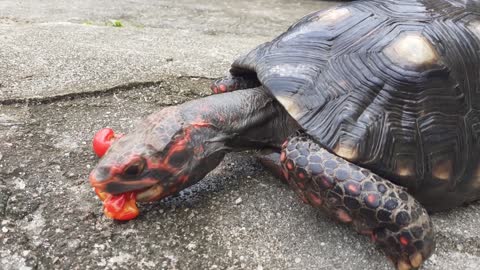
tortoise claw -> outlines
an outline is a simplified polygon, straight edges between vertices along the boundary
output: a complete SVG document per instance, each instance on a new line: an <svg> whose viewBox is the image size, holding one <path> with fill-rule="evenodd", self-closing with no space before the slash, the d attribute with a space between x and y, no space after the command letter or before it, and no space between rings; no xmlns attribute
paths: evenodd
<svg viewBox="0 0 480 270"><path fill-rule="evenodd" d="M397 263L397 270L411 270L412 268L410 264L402 260Z"/></svg>
<svg viewBox="0 0 480 270"><path fill-rule="evenodd" d="M408 259L403 259L395 260L394 258L390 257L390 259L394 264L395 265L397 270L412 270L417 269L422 265L423 261L424 261L423 256L420 252L417 252Z"/></svg>
<svg viewBox="0 0 480 270"><path fill-rule="evenodd" d="M420 265L421 265L423 261L423 257L421 253L418 253L414 254L414 255L410 257L410 262L413 267L416 268L420 267Z"/></svg>

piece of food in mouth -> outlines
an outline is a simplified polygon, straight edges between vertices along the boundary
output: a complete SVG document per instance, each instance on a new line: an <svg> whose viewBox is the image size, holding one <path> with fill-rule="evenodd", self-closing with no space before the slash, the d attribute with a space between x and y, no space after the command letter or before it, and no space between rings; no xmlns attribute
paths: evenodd
<svg viewBox="0 0 480 270"><path fill-rule="evenodd" d="M136 204L136 192L129 192L115 195L104 192L95 187L95 191L98 196L103 202L104 210L104 214L111 219L127 221L136 218L139 214L139 210ZM109 128L103 128L96 133L92 142L93 149L98 157L102 157L107 151L113 142L123 136L122 134L115 134L113 130Z"/></svg>
<svg viewBox="0 0 480 270"><path fill-rule="evenodd" d="M107 193L95 188L95 191L99 198L103 201L104 207L104 214L108 217L112 219L125 221L129 220L134 219L139 215L139 210L136 204L136 192L130 192L114 195Z"/></svg>

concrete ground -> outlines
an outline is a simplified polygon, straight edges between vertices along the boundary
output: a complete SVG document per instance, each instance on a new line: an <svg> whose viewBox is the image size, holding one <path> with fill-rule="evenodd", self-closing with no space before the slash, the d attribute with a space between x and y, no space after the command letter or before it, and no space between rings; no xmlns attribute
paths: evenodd
<svg viewBox="0 0 480 270"><path fill-rule="evenodd" d="M366 237L357 235L347 226L337 224L317 211L300 203L289 188L266 173L249 153L229 155L221 165L197 185L175 197L156 203L141 206L141 214L138 219L124 223L111 221L103 216L100 203L88 183L87 175L97 160L89 145L93 134L102 127L109 126L119 131L128 131L134 122L157 109L210 94L208 86L212 78L222 77L235 57L282 32L290 24L305 14L334 3L306 0L297 1L277 0L216 1L210 0L157 1L139 0L96 1L70 1L2 0L0 7L0 269L274 269L391 269L391 265ZM471 205L433 216L438 244L436 252L423 269L480 269L480 202ZM114 27L115 21L123 27Z"/></svg>

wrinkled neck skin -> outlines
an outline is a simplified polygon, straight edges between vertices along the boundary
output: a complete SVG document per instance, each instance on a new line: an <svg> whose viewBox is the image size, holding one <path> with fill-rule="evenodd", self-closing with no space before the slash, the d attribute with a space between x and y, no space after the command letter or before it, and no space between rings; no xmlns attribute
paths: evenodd
<svg viewBox="0 0 480 270"><path fill-rule="evenodd" d="M242 90L224 94L212 96L203 100L198 100L185 104L184 115L187 119L187 123L193 121L198 113L198 108L208 108L206 113L202 119L208 119L214 129L218 132L213 137L206 140L206 142L218 142L222 144L224 149L228 151L239 151L251 149L278 149L288 136L298 129L298 125L283 108L279 103L264 90L260 88Z"/></svg>
<svg viewBox="0 0 480 270"><path fill-rule="evenodd" d="M254 149L264 149L279 150L283 141L298 128L297 124L273 97L260 88L254 88L216 95L192 101L176 106L165 108L149 116L131 133L120 139L100 162L97 167L108 167L108 164L126 164L131 156L144 156L147 161L148 170L143 174L137 177L127 177L121 174L114 177L118 180L105 186L104 190L115 194L145 187L155 183L161 186L162 193L155 197L138 196L142 200L157 200L176 192L195 183L216 167L221 161L227 152ZM102 177L102 173L107 172L111 174L112 170L97 170L96 177L106 179L111 177Z"/></svg>
<svg viewBox="0 0 480 270"><path fill-rule="evenodd" d="M234 151L241 151L251 149L268 149L277 150L289 135L299 129L298 125L276 100L260 87L215 95L195 100L173 107L169 107L149 116L140 128L140 132L152 132L145 140L150 141L160 141L159 149L165 143L172 140L171 136L165 136L165 130L174 129L183 132L190 131L197 136L191 136L192 143L198 146L203 145L206 157L211 153L221 151L227 152Z"/></svg>

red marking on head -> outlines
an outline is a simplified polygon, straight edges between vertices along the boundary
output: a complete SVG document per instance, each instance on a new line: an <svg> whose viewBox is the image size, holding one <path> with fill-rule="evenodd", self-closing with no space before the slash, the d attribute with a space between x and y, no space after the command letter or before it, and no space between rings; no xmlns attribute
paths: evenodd
<svg viewBox="0 0 480 270"><path fill-rule="evenodd" d="M400 236L399 239L399 240L401 244L401 245L406 246L409 244L409 240L405 237L404 236Z"/></svg>
<svg viewBox="0 0 480 270"><path fill-rule="evenodd" d="M183 132L183 136L179 137L173 142L168 151L165 155L162 160L158 161L151 160L147 160L148 168L153 169L160 169L168 172L174 175L178 174L182 168L178 168L174 167L169 164L170 158L176 153L180 152L185 151L191 141L191 135L193 131L199 128L211 126L209 123L201 122L196 122L185 128ZM193 148L193 152L196 154L200 153L204 151L203 146L204 145L200 145Z"/></svg>
<svg viewBox="0 0 480 270"><path fill-rule="evenodd" d="M176 153L184 151L188 146L191 141L191 136L193 131L204 127L208 127L212 124L200 121L192 124L185 128L182 136L175 141L170 148L163 160L163 165L171 168L175 172L177 172L179 168L173 168L167 165L171 156ZM193 151L203 152L203 145L194 147ZM172 170L167 170L170 172ZM165 169L164 167L161 168Z"/></svg>
<svg viewBox="0 0 480 270"><path fill-rule="evenodd" d="M227 91L227 88L225 84L220 84L218 87L220 92L224 93L225 92Z"/></svg>
<svg viewBox="0 0 480 270"><path fill-rule="evenodd" d="M301 180L305 179L305 174L302 172L298 173L298 175L299 179L303 179Z"/></svg>
<svg viewBox="0 0 480 270"><path fill-rule="evenodd" d="M286 140L282 145L281 147L284 148L286 148L288 144L289 140Z"/></svg>
<svg viewBox="0 0 480 270"><path fill-rule="evenodd" d="M282 152L280 156L280 161L283 162L286 160L286 153L284 152Z"/></svg>
<svg viewBox="0 0 480 270"><path fill-rule="evenodd" d="M189 177L188 175L184 175L179 178L179 182L183 185L184 184L188 181Z"/></svg>
<svg viewBox="0 0 480 270"><path fill-rule="evenodd" d="M323 201L322 199L315 194L310 192L308 193L307 194L308 199L309 197L310 202L313 206L318 207L322 205Z"/></svg>
<svg viewBox="0 0 480 270"><path fill-rule="evenodd" d="M287 169L289 170L293 170L294 168L293 162L292 161L288 161L286 167L287 165Z"/></svg>

